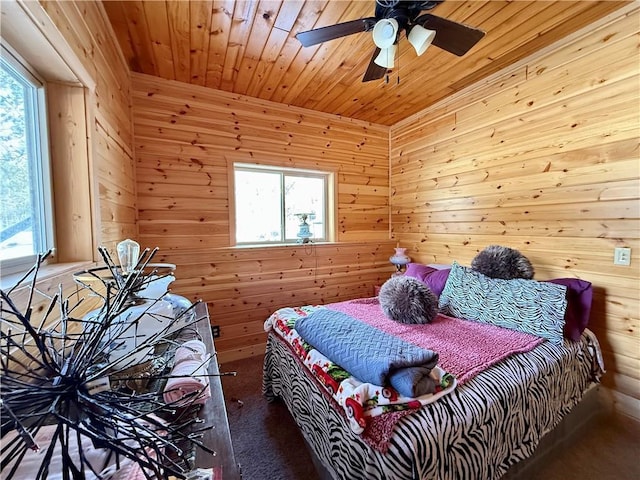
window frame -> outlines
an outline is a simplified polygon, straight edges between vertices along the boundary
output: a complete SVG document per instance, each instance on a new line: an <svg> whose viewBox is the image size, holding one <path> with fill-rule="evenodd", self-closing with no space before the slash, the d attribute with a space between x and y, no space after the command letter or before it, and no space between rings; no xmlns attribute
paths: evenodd
<svg viewBox="0 0 640 480"><path fill-rule="evenodd" d="M34 265L39 253L55 249L55 220L53 208L53 193L51 173L52 167L48 140L49 136L47 98L47 83L31 64L21 57L8 43L3 41L0 47L2 68L7 68L9 74L29 90L25 98L25 124L28 161L30 166L30 180L38 186L33 189L31 198L37 219L38 228L34 230L34 248L37 253L8 259L0 260L0 268L4 276L27 270Z"/></svg>
<svg viewBox="0 0 640 480"><path fill-rule="evenodd" d="M67 270L71 271L100 260L97 248L100 243L100 225L99 194L97 174L92 161L97 158L98 146L94 134L97 128L96 115L99 109L96 88L96 80L69 42L39 2L12 2L0 2L2 14L1 44L9 45L18 56L28 62L46 82L48 93L46 113L49 121L47 144L51 161L51 185L55 203L51 206L55 216L54 235L56 246L49 258L40 268L39 278L43 279ZM4 288L15 283L26 271L10 274L4 269L0 269L0 285Z"/></svg>
<svg viewBox="0 0 640 480"><path fill-rule="evenodd" d="M231 195L233 208L230 209L230 219L232 226L230 238L232 245L241 247L250 246L267 246L298 245L302 243L300 239L286 237L286 229L284 184L286 177L318 178L324 180L324 200L322 208L324 209L324 231L321 237L313 236L310 241L321 243L333 241L334 235L334 195L335 185L334 172L302 168L296 168L259 164L253 164L241 162L232 162L230 175L232 184ZM280 204L281 221L280 230L282 241L253 241L241 242L237 241L236 228L238 220L235 206L237 189L235 182L235 178L237 170L280 174L281 189Z"/></svg>

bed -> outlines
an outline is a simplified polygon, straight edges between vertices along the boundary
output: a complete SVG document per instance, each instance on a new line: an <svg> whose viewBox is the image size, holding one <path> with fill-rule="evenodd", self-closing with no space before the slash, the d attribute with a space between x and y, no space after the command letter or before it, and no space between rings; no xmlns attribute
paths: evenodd
<svg viewBox="0 0 640 480"><path fill-rule="evenodd" d="M269 332L264 363L263 392L267 400L281 399L288 408L325 476L334 479L499 479L513 466L532 456L544 435L551 431L578 403L604 372L598 340L587 327L591 296L590 283L573 279L544 282L491 279L455 263L445 276L438 272L441 286L429 284L426 278L421 278L439 297L440 314L431 324L409 327L453 332L452 337L462 342L472 358L474 348L464 336L476 337L479 350L492 337L483 331L504 331L510 340L509 352L460 367L451 346L436 342L439 355L437 366L429 371L436 388L414 398L399 394L387 385L375 385L360 381L320 352L295 330L297 321L321 312L334 311L383 330L378 297L326 305L283 308L273 313L265 323L265 329ZM463 321L469 324L471 331L463 334L452 328ZM341 323L345 318L332 313L327 322ZM363 393L359 406L345 400L354 398ZM405 326L390 326L397 337ZM511 331L516 331L518 343L512 346ZM514 309L519 329L512 328ZM471 320L470 309L479 317ZM541 316L554 317L550 323ZM499 298L500 307L496 307L496 294Z"/></svg>

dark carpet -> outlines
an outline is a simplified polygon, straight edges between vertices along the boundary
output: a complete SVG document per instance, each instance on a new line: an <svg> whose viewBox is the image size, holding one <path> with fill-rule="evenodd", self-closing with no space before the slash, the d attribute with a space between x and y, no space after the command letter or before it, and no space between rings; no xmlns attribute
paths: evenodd
<svg viewBox="0 0 640 480"><path fill-rule="evenodd" d="M567 446L555 450L546 456L544 462L536 467L526 479L531 480L633 480L640 479L640 423L626 416L610 414L597 416L572 435Z"/></svg>
<svg viewBox="0 0 640 480"><path fill-rule="evenodd" d="M236 461L240 464L243 480L319 480L302 436L284 404L280 402L268 403L262 395L262 369L263 357L253 357L247 359L239 360L220 365L220 372L237 371L237 376L222 376L222 382L233 445Z"/></svg>
<svg viewBox="0 0 640 480"><path fill-rule="evenodd" d="M284 404L279 402L268 404L261 393L263 356L235 361L220 365L220 372L237 371L237 377L223 376L222 381L236 461L241 465L243 480L319 480L308 451L301 435ZM596 416L571 435L560 448L555 449L514 478L529 480L640 480L640 423L628 417L610 414Z"/></svg>

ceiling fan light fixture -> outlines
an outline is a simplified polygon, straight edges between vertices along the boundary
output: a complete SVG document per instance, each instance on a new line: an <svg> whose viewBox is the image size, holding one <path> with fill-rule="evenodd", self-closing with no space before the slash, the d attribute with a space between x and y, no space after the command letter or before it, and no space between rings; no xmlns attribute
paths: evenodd
<svg viewBox="0 0 640 480"><path fill-rule="evenodd" d="M427 29L419 25L414 25L409 33L408 38L409 43L413 46L418 56L422 55L427 49L431 44L435 37L436 31Z"/></svg>
<svg viewBox="0 0 640 480"><path fill-rule="evenodd" d="M387 48L382 49L378 55L374 60L374 63L380 66L391 70L394 66L395 56L397 45L393 44Z"/></svg>
<svg viewBox="0 0 640 480"><path fill-rule="evenodd" d="M383 50L393 45L396 41L399 26L397 20L393 18L386 18L378 21L374 26L372 34L375 45L379 48Z"/></svg>

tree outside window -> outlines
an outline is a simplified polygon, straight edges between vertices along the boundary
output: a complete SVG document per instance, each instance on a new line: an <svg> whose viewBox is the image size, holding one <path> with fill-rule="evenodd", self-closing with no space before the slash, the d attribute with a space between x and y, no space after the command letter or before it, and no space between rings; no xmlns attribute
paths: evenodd
<svg viewBox="0 0 640 480"><path fill-rule="evenodd" d="M15 269L17 264L33 264L35 255L42 253L52 247L50 240L52 235L49 231L52 223L51 213L50 186L48 182L48 159L42 138L46 130L44 106L44 89L42 84L22 66L8 57L3 49L3 56L0 60L0 257L4 274Z"/></svg>

